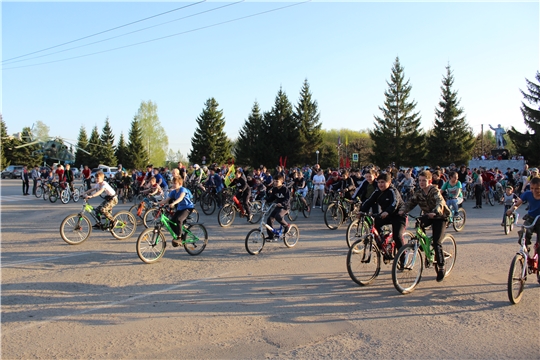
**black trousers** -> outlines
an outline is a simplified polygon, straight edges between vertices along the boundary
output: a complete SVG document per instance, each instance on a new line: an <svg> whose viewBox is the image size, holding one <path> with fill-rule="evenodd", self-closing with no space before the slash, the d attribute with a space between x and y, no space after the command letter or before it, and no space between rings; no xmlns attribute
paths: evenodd
<svg viewBox="0 0 540 360"><path fill-rule="evenodd" d="M392 224L393 239L397 250L403 245L403 235L405 230L406 224L406 217L398 214L388 215L385 219L379 217L375 217L375 227L380 235L381 229L383 225Z"/></svg>
<svg viewBox="0 0 540 360"><path fill-rule="evenodd" d="M288 212L288 210L280 207L276 207L273 211L268 218L267 223L269 226L273 227L273 221L274 219L284 227L288 226L288 224L284 219ZM267 233L269 237L273 237L273 233L269 230L267 228Z"/></svg>
<svg viewBox="0 0 540 360"><path fill-rule="evenodd" d="M477 184L476 183L475 188L476 206L482 206L482 200L483 186L479 184Z"/></svg>

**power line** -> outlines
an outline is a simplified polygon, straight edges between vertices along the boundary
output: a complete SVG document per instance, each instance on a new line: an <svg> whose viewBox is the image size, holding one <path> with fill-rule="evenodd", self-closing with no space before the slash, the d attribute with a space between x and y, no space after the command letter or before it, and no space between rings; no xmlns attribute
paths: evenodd
<svg viewBox="0 0 540 360"><path fill-rule="evenodd" d="M48 50L52 49L72 43L92 37L105 33L125 27L141 22L157 17L173 12L186 8L206 2L206 0L201 0L201 1L170 10L165 12L135 21L106 30L90 35L60 44L36 51L22 55L1 61L5 62L16 59Z"/></svg>
<svg viewBox="0 0 540 360"><path fill-rule="evenodd" d="M96 52L72 57L63 59L56 60L35 64L25 65L13 67L5 68L2 70L8 70L42 65L71 60L95 55L114 51L148 43L173 37L206 29L238 21L272 12L277 11L311 2L311 0L304 1L276 8L229 20L212 24L189 30L153 39L131 44L114 48Z"/></svg>
<svg viewBox="0 0 540 360"><path fill-rule="evenodd" d="M158 24L126 33L119 35L96 41L87 44L81 45L58 51L50 53L29 58L12 61L5 65L10 65L21 62L45 57L64 52L88 46L93 45L111 40L153 28L164 25L174 22L197 16L202 14L214 11L227 7L235 5L243 2L246 0L241 0L236 2L228 4L211 9L179 18ZM7 62L10 60L6 60L3 62ZM16 59L15 57L11 59Z"/></svg>

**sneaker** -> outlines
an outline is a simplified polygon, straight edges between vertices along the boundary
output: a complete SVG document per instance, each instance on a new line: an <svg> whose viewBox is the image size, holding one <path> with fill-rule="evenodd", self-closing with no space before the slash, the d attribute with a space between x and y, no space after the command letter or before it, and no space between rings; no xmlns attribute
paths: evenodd
<svg viewBox="0 0 540 360"><path fill-rule="evenodd" d="M274 240L274 236L273 235L269 235L264 238L266 241L270 241Z"/></svg>
<svg viewBox="0 0 540 360"><path fill-rule="evenodd" d="M247 221L250 222L251 222L253 218L253 214L251 214L247 217Z"/></svg>
<svg viewBox="0 0 540 360"><path fill-rule="evenodd" d="M436 281L439 282L443 281L443 280L445 276L445 269L444 265L442 266L437 266L437 274Z"/></svg>
<svg viewBox="0 0 540 360"><path fill-rule="evenodd" d="M177 239L176 240L174 239L173 238L172 243L173 247L177 247L181 245L182 243L182 241Z"/></svg>
<svg viewBox="0 0 540 360"><path fill-rule="evenodd" d="M101 229L101 224L97 223L93 225L92 228L95 229Z"/></svg>
<svg viewBox="0 0 540 360"><path fill-rule="evenodd" d="M284 227L283 231L283 235L285 235L289 232L290 228L290 225L288 225Z"/></svg>

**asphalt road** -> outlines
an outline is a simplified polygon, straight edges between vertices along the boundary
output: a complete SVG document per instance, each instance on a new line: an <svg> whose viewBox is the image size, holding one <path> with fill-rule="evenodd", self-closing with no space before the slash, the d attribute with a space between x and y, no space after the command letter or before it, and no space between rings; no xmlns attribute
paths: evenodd
<svg viewBox="0 0 540 360"><path fill-rule="evenodd" d="M450 230L457 240L457 261L453 272L442 283L436 283L434 269L425 269L421 282L412 294L402 296L393 287L389 265L383 265L379 276L371 286L359 287L349 277L346 270L345 226L333 232L325 227L321 211L316 210L309 220L299 216L300 240L295 248L287 248L281 243L267 244L259 256L250 256L244 248L245 235L254 227L238 217L230 228L218 227L217 214L201 217L209 232L209 244L200 256L190 256L181 248L168 247L165 256L156 264L143 264L135 252L136 237L122 241L116 240L108 233L94 231L87 241L77 247L66 244L59 235L59 225L64 217L81 209L82 203L54 204L21 193L21 180L2 180L1 185L1 224L2 316L1 321L2 359L36 358L364 358L469 358L484 359L505 358L540 359L540 286L533 278L529 278L521 304L509 305L506 288L509 264L518 247L516 231L506 237L501 226L502 207L498 205L476 210L469 200L464 206L468 214L465 230L459 233ZM115 209L127 209L128 205L119 204Z"/></svg>

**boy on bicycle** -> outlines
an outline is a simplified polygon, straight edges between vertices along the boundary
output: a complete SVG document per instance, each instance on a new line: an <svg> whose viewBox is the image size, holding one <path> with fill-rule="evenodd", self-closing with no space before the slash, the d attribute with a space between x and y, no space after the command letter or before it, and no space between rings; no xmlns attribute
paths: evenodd
<svg viewBox="0 0 540 360"><path fill-rule="evenodd" d="M505 226L505 222L504 222L506 215L507 210L512 209L515 204L518 198L518 196L514 193L513 192L513 187L511 186L507 186L505 192L504 196L500 199L504 204L504 208L503 217L502 221L501 226ZM517 222L517 213L516 215L516 219L513 223Z"/></svg>
<svg viewBox="0 0 540 360"><path fill-rule="evenodd" d="M172 189L169 193L169 197L162 200L159 204L162 205L169 201L169 207L172 209L177 208L171 219L173 223L171 227L178 236L176 240L172 240L173 247L177 247L182 244L181 235L182 237L181 231L182 225L194 209L194 205L192 201L192 194L187 188L183 187L183 179L176 175L172 180Z"/></svg>
<svg viewBox="0 0 540 360"><path fill-rule="evenodd" d="M273 181L273 186L267 193L267 203L275 202L276 206L268 218L267 223L269 226L273 227L273 219L275 218L283 227L283 234L286 234L289 230L289 224L284 220L285 216L288 212L289 207L290 195L289 191L286 186L283 185L284 177L282 174L277 174ZM274 237L273 232L267 229L267 235L266 239L271 241Z"/></svg>
<svg viewBox="0 0 540 360"><path fill-rule="evenodd" d="M506 211L507 215L509 215L525 202L527 202L529 206L527 214L523 217L524 225L531 225L536 217L540 215L540 178L536 177L531 179L530 186L530 190L524 192L520 196L515 205L511 208ZM536 231L537 237L537 247L540 243L540 221L537 221L534 228L526 231L525 237L526 241L526 245L528 249L531 244L532 233ZM521 230L517 233L519 233L521 239Z"/></svg>
<svg viewBox="0 0 540 360"><path fill-rule="evenodd" d="M96 212L99 220L99 214L103 214L109 221L110 226L111 230L116 225L116 221L113 221L112 210L118 202L117 194L110 184L104 181L105 176L103 172L99 171L96 175L96 183L94 187L87 191L82 194L82 197L88 199L100 196L105 191L106 196L104 201L96 208ZM102 224L98 223L93 226L95 228L100 228ZM95 193L91 196L89 195Z"/></svg>
<svg viewBox="0 0 540 360"><path fill-rule="evenodd" d="M446 204L444 199L437 186L432 184L432 176L431 172L426 170L421 172L418 178L420 189L414 193L412 197L400 208L399 214L402 215L406 214L418 205L425 215L422 219L423 226L432 226L432 242L435 253L437 276L437 282L441 282L445 278L444 255L440 242L444 235L450 210Z"/></svg>

